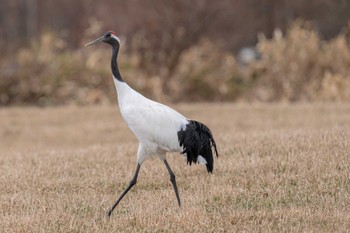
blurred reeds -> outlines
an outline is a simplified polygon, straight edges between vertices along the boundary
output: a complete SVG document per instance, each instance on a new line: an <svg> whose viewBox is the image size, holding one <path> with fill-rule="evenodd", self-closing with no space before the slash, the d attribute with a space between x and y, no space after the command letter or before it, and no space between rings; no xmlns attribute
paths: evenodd
<svg viewBox="0 0 350 233"><path fill-rule="evenodd" d="M123 45L119 57L120 69L125 80L134 88L149 97L169 101L286 101L290 102L301 101L350 101L350 49L348 31L343 33L330 40L323 40L309 23L299 20L292 24L284 35L277 29L271 39L266 39L264 35L259 35L259 40L255 48L259 57L244 65L239 63L234 54L228 52L218 42L214 43L208 39L201 39L198 43L182 52L176 64L172 64L159 68L154 73L147 68L147 63L153 62L147 59L147 40L140 35L127 40L121 36ZM70 49L64 40L54 33L47 32L42 35L38 41L25 48L21 48L11 56L0 59L0 105L23 104L46 105L75 104L81 105L114 102L116 96L110 72L110 60L111 52L108 46L86 48L82 47L75 50ZM144 49L141 51L132 47L140 47L141 42ZM126 49L125 43L130 44Z"/></svg>

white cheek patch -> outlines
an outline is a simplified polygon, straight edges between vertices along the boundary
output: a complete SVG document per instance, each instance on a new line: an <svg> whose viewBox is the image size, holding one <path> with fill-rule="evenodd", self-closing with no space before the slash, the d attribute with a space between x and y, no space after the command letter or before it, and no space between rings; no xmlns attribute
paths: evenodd
<svg viewBox="0 0 350 233"><path fill-rule="evenodd" d="M111 33L111 37L117 40L120 45L120 40L116 35L112 34Z"/></svg>

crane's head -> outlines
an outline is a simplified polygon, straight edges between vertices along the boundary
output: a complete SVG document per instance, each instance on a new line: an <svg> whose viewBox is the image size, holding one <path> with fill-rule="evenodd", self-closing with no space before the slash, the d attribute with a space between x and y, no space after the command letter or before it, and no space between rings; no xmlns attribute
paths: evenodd
<svg viewBox="0 0 350 233"><path fill-rule="evenodd" d="M94 45L98 43L103 42L107 43L113 46L119 46L120 44L120 40L116 35L116 33L112 31L108 31L102 36L93 41L90 42L85 45L85 46L89 46Z"/></svg>

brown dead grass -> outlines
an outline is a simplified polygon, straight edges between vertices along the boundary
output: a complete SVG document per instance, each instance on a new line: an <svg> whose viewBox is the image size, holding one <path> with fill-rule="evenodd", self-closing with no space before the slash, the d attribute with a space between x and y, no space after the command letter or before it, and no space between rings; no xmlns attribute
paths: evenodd
<svg viewBox="0 0 350 233"><path fill-rule="evenodd" d="M169 156L169 162L177 176L183 207L179 209L165 168L159 160L147 160L141 169L138 185L122 200L109 221L105 218L106 211L130 180L135 166L137 142L122 121L116 107L99 107L19 108L0 109L0 224L2 232L231 232L239 231L290 232L344 232L350 230L350 104L251 105L214 104L176 105L175 108L188 116L205 122L212 130L219 146L220 157L216 162L214 172L211 176L200 165L188 166L178 154Z"/></svg>

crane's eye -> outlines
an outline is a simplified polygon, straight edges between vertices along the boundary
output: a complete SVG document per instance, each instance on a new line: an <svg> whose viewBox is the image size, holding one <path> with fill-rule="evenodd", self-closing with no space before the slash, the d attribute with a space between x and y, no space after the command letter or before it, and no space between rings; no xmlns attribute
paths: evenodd
<svg viewBox="0 0 350 233"><path fill-rule="evenodd" d="M109 33L104 36L107 38L108 38L112 35Z"/></svg>

